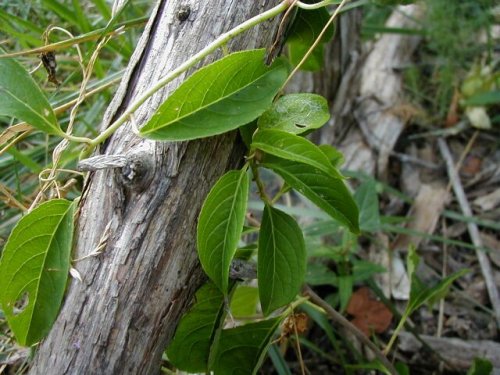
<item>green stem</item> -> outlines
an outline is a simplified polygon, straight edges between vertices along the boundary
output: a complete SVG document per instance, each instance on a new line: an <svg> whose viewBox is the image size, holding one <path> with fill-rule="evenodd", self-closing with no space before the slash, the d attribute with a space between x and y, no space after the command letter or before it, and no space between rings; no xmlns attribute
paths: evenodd
<svg viewBox="0 0 500 375"><path fill-rule="evenodd" d="M143 93L127 108L121 116L96 138L91 141L91 146L95 146L104 141L120 127L124 123L128 120L129 116L134 112L148 99L167 84L200 61L205 57L238 35L258 24L276 16L288 8L290 4L288 0L284 0L280 4L273 8L246 21L227 32L221 35L209 45L194 55L164 77L155 85Z"/></svg>
<svg viewBox="0 0 500 375"><path fill-rule="evenodd" d="M383 352L386 356L389 353L393 345L405 323L408 317L408 311L405 311L391 337L388 343Z"/></svg>
<svg viewBox="0 0 500 375"><path fill-rule="evenodd" d="M70 141L80 143L84 143L91 144L92 140L92 139L85 137L74 136L69 134L63 133L65 132L59 132L58 135Z"/></svg>
<svg viewBox="0 0 500 375"><path fill-rule="evenodd" d="M304 3L300 1L299 0L296 4L299 8L307 10L312 10L321 8L328 5L335 4L333 0L325 0L318 3L310 4Z"/></svg>
<svg viewBox="0 0 500 375"><path fill-rule="evenodd" d="M291 187L284 183L276 195L272 198L271 203L272 204L276 203L283 195L289 191L290 191Z"/></svg>
<svg viewBox="0 0 500 375"><path fill-rule="evenodd" d="M253 160L251 161L250 162L250 166L252 171L253 177L258 189L259 195L264 203L272 207L273 203L266 193L264 185L260 177L259 171L258 167Z"/></svg>

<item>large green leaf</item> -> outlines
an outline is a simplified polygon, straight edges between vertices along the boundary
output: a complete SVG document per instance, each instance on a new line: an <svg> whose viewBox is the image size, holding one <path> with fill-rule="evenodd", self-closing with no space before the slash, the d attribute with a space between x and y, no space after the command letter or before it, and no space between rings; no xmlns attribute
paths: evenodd
<svg viewBox="0 0 500 375"><path fill-rule="evenodd" d="M149 121L141 130L141 135L150 139L176 141L187 140L217 135L237 128L250 122L260 116L265 110L271 106L273 98L277 94L288 75L288 66L283 59L277 59L270 67L264 64L265 50L261 49L233 53L197 71L182 84L159 108Z"/></svg>
<svg viewBox="0 0 500 375"><path fill-rule="evenodd" d="M281 320L279 317L254 323L247 324L239 327L223 330L217 343L215 354L211 367L215 374L220 375L244 375L255 374L262 362L273 335Z"/></svg>
<svg viewBox="0 0 500 375"><path fill-rule="evenodd" d="M258 255L258 268L259 294L263 313L267 315L276 309L293 301L304 281L306 270L306 250L302 231L294 219L290 216L276 209L266 205L264 209L259 236Z"/></svg>
<svg viewBox="0 0 500 375"><path fill-rule="evenodd" d="M285 131L294 134L299 134L322 127L329 119L330 115L327 102L325 98L317 94L301 93L285 95L281 97L274 103L272 107L262 114L258 121L258 127L261 129L276 129Z"/></svg>
<svg viewBox="0 0 500 375"><path fill-rule="evenodd" d="M301 162L307 164L324 172L335 178L342 178L342 176L332 164L326 154L316 145L305 138L279 130L271 130L260 130L256 132L253 138L252 147L257 148L267 153L284 159Z"/></svg>
<svg viewBox="0 0 500 375"><path fill-rule="evenodd" d="M26 122L38 129L49 134L62 134L55 115L47 99L36 83L24 68L12 58L0 58L0 115L13 117Z"/></svg>
<svg viewBox="0 0 500 375"><path fill-rule="evenodd" d="M197 231L198 254L203 268L210 278L223 293L227 294L230 263L236 251L243 228L248 196L249 179L245 169L240 171L230 171L220 178L210 191L204 203L200 213Z"/></svg>
<svg viewBox="0 0 500 375"><path fill-rule="evenodd" d="M167 355L169 359L176 368L183 371L192 372L207 372L211 345L224 312L224 296L220 291L213 283L209 282L197 291L195 296L196 302L187 314L183 316L176 330L175 336L167 349Z"/></svg>
<svg viewBox="0 0 500 375"><path fill-rule="evenodd" d="M294 189L305 196L320 208L340 223L346 226L354 233L359 233L359 215L357 206L351 194L344 183L341 179L334 178L319 170L313 170L309 165L279 158L267 155L264 159L263 166L272 170L278 174Z"/></svg>
<svg viewBox="0 0 500 375"><path fill-rule="evenodd" d="M13 230L5 246L0 263L0 301L9 325L21 345L30 346L42 339L47 333L55 320L63 297L70 265L70 254L72 246L74 204L66 200L56 199L42 204L20 220Z"/></svg>
<svg viewBox="0 0 500 375"><path fill-rule="evenodd" d="M314 10L299 10L297 16L287 41L289 52L289 57L292 64L297 65L319 36L323 28L331 16L325 8L321 8ZM324 44L333 37L335 30L333 24L327 30L319 44L301 67L302 70L315 71L319 70L323 64L323 54Z"/></svg>

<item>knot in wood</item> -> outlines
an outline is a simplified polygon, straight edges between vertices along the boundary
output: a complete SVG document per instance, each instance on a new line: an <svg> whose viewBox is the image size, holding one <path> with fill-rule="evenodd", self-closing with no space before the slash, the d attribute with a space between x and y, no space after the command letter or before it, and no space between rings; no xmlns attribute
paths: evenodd
<svg viewBox="0 0 500 375"><path fill-rule="evenodd" d="M189 6L187 5L181 5L177 11L176 14L177 19L181 22L183 22L187 20L188 19L191 12L191 10Z"/></svg>
<svg viewBox="0 0 500 375"><path fill-rule="evenodd" d="M147 186L150 182L152 177L153 163L149 154L145 152L130 153L128 156L126 165L122 167L120 176L123 184L129 188L136 190L141 190Z"/></svg>

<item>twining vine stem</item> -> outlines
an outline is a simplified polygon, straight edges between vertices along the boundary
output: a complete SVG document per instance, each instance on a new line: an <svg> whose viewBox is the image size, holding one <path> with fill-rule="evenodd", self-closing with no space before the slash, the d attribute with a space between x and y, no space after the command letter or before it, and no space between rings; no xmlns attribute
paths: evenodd
<svg viewBox="0 0 500 375"><path fill-rule="evenodd" d="M269 19L274 17L287 9L291 4L289 0L285 0L278 5L244 22L227 32L221 35L210 44L187 60L182 64L162 78L158 83L143 93L126 109L122 115L97 137L92 140L89 144L92 148L104 141L116 131L121 125L127 121L130 115L134 112L147 100L154 94L181 74L186 71L200 61L205 57L219 48L238 35L251 28Z"/></svg>

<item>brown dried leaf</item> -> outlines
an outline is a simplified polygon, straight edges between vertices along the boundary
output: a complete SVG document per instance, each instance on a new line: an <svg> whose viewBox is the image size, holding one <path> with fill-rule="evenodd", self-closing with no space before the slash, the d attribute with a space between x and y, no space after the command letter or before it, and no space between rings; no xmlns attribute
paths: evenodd
<svg viewBox="0 0 500 375"><path fill-rule="evenodd" d="M354 318L351 322L368 337L372 332L381 333L388 329L391 323L393 315L389 309L381 302L375 299L372 295L369 288L363 287L354 292L352 295L346 310L348 314L352 315Z"/></svg>

